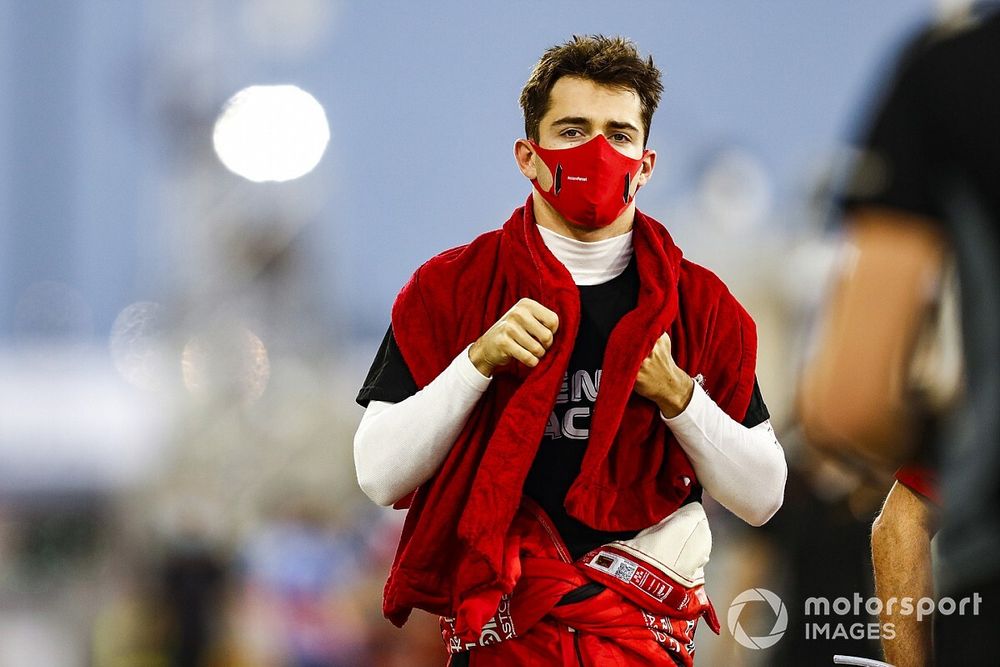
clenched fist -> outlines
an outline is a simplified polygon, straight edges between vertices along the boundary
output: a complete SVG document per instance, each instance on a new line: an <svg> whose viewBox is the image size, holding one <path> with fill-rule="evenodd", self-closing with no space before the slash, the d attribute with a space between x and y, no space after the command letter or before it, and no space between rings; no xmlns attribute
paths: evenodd
<svg viewBox="0 0 1000 667"><path fill-rule="evenodd" d="M534 367L552 344L558 325L558 317L556 313L530 298L522 298L470 347L469 354L471 361L484 376L491 376L496 369L516 360L530 367Z"/></svg>
<svg viewBox="0 0 1000 667"><path fill-rule="evenodd" d="M687 407L693 394L694 380L684 371L677 366L672 357L670 336L664 332L656 341L650 354L645 358L640 367L634 388L636 393L655 402L666 418L674 418Z"/></svg>

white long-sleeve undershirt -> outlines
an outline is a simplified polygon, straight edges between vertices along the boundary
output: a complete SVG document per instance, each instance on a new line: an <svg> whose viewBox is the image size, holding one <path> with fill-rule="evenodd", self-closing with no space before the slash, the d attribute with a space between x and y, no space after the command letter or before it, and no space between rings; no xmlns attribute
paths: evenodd
<svg viewBox="0 0 1000 667"><path fill-rule="evenodd" d="M787 474L787 466L783 451L768 420L748 429L731 418L713 401L699 384L695 383L692 397L687 407L674 418L666 418L661 411L660 416L669 427L688 457L703 488L722 505L751 525L760 526L767 522L781 506Z"/></svg>
<svg viewBox="0 0 1000 667"><path fill-rule="evenodd" d="M483 376L470 360L467 346L444 371L416 393L397 403L373 400L369 402L354 438L354 456L359 485L369 498L381 506L391 505L431 477L444 460L475 405L486 390L492 378Z"/></svg>
<svg viewBox="0 0 1000 667"><path fill-rule="evenodd" d="M370 400L354 438L354 455L359 484L368 497L380 505L391 505L431 477L446 457L476 403L489 386L491 378L482 375L469 359L467 346L439 376L415 394L397 403ZM724 506L751 525L762 525L780 508L787 471L783 454L768 421L749 429L731 419L696 385L690 404L678 417L665 420L690 458L701 486ZM631 233L592 243L578 241L539 227L543 240L556 257L567 267L577 284L600 284L622 273L632 253Z"/></svg>

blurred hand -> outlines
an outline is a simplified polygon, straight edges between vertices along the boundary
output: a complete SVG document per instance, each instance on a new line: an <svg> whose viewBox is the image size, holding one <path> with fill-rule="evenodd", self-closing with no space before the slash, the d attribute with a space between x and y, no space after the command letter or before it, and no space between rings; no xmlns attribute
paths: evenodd
<svg viewBox="0 0 1000 667"><path fill-rule="evenodd" d="M535 367L552 344L558 325L558 317L556 313L530 298L522 298L470 347L469 354L471 361L484 376L492 376L495 370L515 360L529 367Z"/></svg>
<svg viewBox="0 0 1000 667"><path fill-rule="evenodd" d="M643 361L637 376L634 391L640 395L656 403L666 418L676 417L686 408L693 394L694 380L684 371L677 366L672 357L670 336L664 332L656 341L651 352Z"/></svg>

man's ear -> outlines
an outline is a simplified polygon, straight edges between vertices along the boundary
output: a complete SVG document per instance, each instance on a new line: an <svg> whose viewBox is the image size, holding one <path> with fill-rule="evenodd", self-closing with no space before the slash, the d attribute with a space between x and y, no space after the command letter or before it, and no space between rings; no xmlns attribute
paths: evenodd
<svg viewBox="0 0 1000 667"><path fill-rule="evenodd" d="M514 155L518 166L523 175L530 180L537 178L537 169L535 159L535 153L534 149L526 139L518 139L514 145Z"/></svg>
<svg viewBox="0 0 1000 667"><path fill-rule="evenodd" d="M642 164L635 180L636 188L643 186L648 182L652 175L655 166L656 158L656 152L652 150L646 150L642 158Z"/></svg>

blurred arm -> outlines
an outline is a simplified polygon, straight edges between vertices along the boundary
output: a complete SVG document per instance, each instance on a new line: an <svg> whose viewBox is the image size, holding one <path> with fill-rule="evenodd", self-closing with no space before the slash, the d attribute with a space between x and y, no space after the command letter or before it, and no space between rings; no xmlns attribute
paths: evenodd
<svg viewBox="0 0 1000 667"><path fill-rule="evenodd" d="M907 365L923 315L941 271L946 243L940 231L931 221L912 215L887 209L870 208L860 211L848 228L847 246L852 254L842 271L822 318L816 354L805 369L799 398L801 417L807 438L814 444L835 453L853 453L877 465L894 467L908 456L912 441L912 425L904 394Z"/></svg>
<svg viewBox="0 0 1000 667"><path fill-rule="evenodd" d="M389 506L431 477L444 460L474 407L489 385L491 378L483 376L472 363L467 346L441 374L419 391L398 403L371 401L366 409L354 438L354 457L359 485L368 497L379 505Z"/></svg>
<svg viewBox="0 0 1000 667"><path fill-rule="evenodd" d="M717 501L749 524L759 526L767 522L781 506L787 474L787 467L782 449L768 420L750 429L733 420L695 383L691 401L680 414L672 418L661 417L674 434L694 467L699 483Z"/></svg>
<svg viewBox="0 0 1000 667"><path fill-rule="evenodd" d="M886 661L898 667L923 667L931 664L932 646L932 619L928 617L918 620L916 614L888 613L887 601L894 596L898 600L909 597L915 601L921 597L934 598L932 575L930 541L934 532L934 508L929 502L897 481L891 489L883 507L872 528L872 554L876 594L884 602L880 622L894 624L895 634L894 639L881 638ZM898 602L893 611L898 611Z"/></svg>

